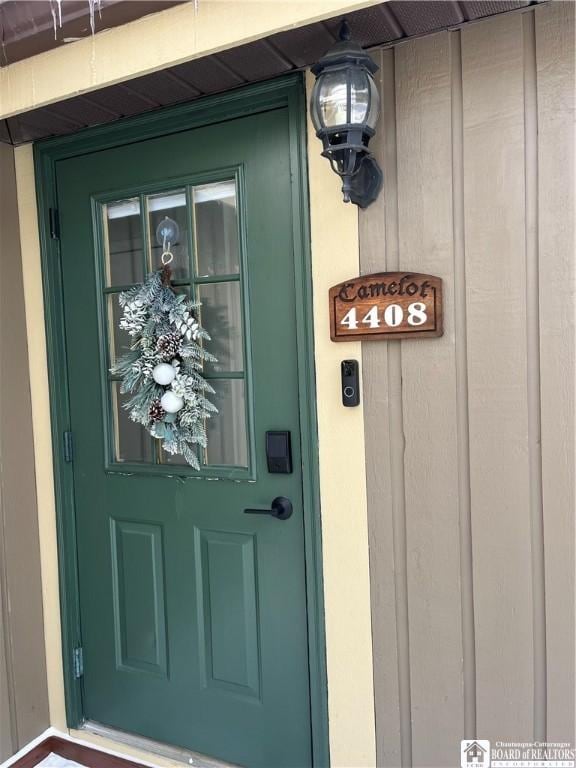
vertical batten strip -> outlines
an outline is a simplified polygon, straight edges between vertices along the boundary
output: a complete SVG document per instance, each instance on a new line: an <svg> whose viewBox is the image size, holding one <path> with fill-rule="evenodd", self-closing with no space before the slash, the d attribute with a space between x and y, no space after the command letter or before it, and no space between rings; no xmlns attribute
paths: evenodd
<svg viewBox="0 0 576 768"><path fill-rule="evenodd" d="M576 650L575 625L575 461L575 303L575 166L574 133L576 82L575 3L553 2L534 8L536 41L538 129L538 220L540 335L540 375L542 426L542 483L544 516L547 680L547 736L550 741L574 741L576 724L575 699Z"/></svg>
<svg viewBox="0 0 576 768"><path fill-rule="evenodd" d="M455 366L453 215L451 127L451 70L449 33L443 32L397 46L396 56L399 236L400 268L440 276L444 282L444 336L439 339L401 342L405 496L412 726L412 759L414 767L445 766L452 764L463 732L463 682L458 481L458 456Z"/></svg>
<svg viewBox="0 0 576 768"><path fill-rule="evenodd" d="M534 11L523 15L522 24L524 51L524 121L525 143L525 209L526 291L527 392L528 402L528 439L532 568L534 682L534 740L545 741L547 730L546 724L547 698L545 575L543 513L541 431L540 336L539 293L538 206L538 148L536 50Z"/></svg>
<svg viewBox="0 0 576 768"><path fill-rule="evenodd" d="M394 557L396 578L395 584L396 634L398 654L398 673L401 755L403 768L412 768L412 721L408 584L406 506L405 469L404 465L405 445L402 382L402 342L387 342L390 439L390 466ZM397 191L390 199L390 225L386 233L387 267L391 270L399 270L399 211ZM396 102L389 104L390 123L394 126L394 142L397 148L396 137L397 123ZM394 71L395 95L397 86L396 71L396 49L394 49Z"/></svg>
<svg viewBox="0 0 576 768"><path fill-rule="evenodd" d="M388 359L385 345L378 343L362 343L362 361L368 509L373 642L377 765L383 768L396 768L401 762L396 623L395 618L395 567L392 534L392 515L390 467L390 441L387 387L382 384L388 380ZM387 232L397 230L395 209L397 193L395 118L394 51L377 51L374 58L380 69L377 75L381 101L380 124L370 146L384 174L385 184L377 200L366 210L359 210L360 264L362 274L384 271L388 266Z"/></svg>
<svg viewBox="0 0 576 768"><path fill-rule="evenodd" d="M471 510L470 475L470 454L468 378L466 284L464 212L463 100L461 34L459 30L449 33L451 66L452 173L454 282L455 286L454 307L455 342L458 478L458 498L460 529L461 611L464 699L464 738L476 739L476 664Z"/></svg>
<svg viewBox="0 0 576 768"><path fill-rule="evenodd" d="M388 342L388 362L389 413L391 440L390 468L392 485L393 532L394 559L396 566L395 597L397 645L398 649L398 677L402 768L412 768L412 723L409 624L406 519L404 460L405 444L403 424L401 343ZM399 267L395 265L391 268L395 271Z"/></svg>
<svg viewBox="0 0 576 768"><path fill-rule="evenodd" d="M533 611L531 581L531 554L526 362L526 257L525 253L524 126L523 46L521 13L466 26L461 32L462 54L464 163L464 194L466 261L468 384L470 439L470 468L476 655L477 728L480 739L527 741L533 733Z"/></svg>
<svg viewBox="0 0 576 768"><path fill-rule="evenodd" d="M3 496L3 489L0 481L0 760L7 759L18 748L19 743L16 698L14 674L14 650L10 631L9 614L9 603L6 542L7 540Z"/></svg>

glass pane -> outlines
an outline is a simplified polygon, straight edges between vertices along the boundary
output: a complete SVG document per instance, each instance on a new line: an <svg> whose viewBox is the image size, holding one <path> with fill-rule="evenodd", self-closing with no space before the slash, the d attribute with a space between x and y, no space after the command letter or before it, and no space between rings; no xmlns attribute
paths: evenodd
<svg viewBox="0 0 576 768"><path fill-rule="evenodd" d="M245 408L245 385L243 380L211 380L211 384L216 391L216 395L208 395L210 399L218 409L218 413L207 420L207 438L208 444L205 453L205 463L215 465L232 465L246 467L248 462L247 434Z"/></svg>
<svg viewBox="0 0 576 768"><path fill-rule="evenodd" d="M369 78L370 86L370 110L367 119L366 119L368 126L374 129L378 119L380 107L380 98L378 89L373 79Z"/></svg>
<svg viewBox="0 0 576 768"><path fill-rule="evenodd" d="M350 122L356 124L362 123L366 118L369 100L369 79L367 74L362 70L353 69L350 73L350 98L351 102L350 107L351 111Z"/></svg>
<svg viewBox="0 0 576 768"><path fill-rule="evenodd" d="M173 289L176 294L183 294L190 298L191 293L189 285L182 285L178 286L173 286Z"/></svg>
<svg viewBox="0 0 576 768"><path fill-rule="evenodd" d="M217 372L239 372L243 370L243 343L241 302L239 281L198 285L199 297L202 304L200 311L201 323L211 336L211 341L206 344L206 349L218 358L218 362L214 364L207 364L206 370Z"/></svg>
<svg viewBox="0 0 576 768"><path fill-rule="evenodd" d="M126 394L121 394L119 388L119 382L112 382L112 403L114 422L114 462L128 462L149 463L153 461L152 439L143 426L130 420L129 413L123 406L131 396Z"/></svg>
<svg viewBox="0 0 576 768"><path fill-rule="evenodd" d="M185 189L148 196L147 207L149 219L149 236L151 251L151 258L150 271L157 269L161 266L161 257L163 250L163 225L166 226L167 231L176 232L176 239L170 243L170 249L174 256L171 266L173 279L187 279L189 275L188 230L188 218Z"/></svg>
<svg viewBox="0 0 576 768"><path fill-rule="evenodd" d="M126 200L110 203L104 206L104 213L106 248L106 281L108 286L132 284L143 281L143 261L142 254L143 248L139 198L133 198Z"/></svg>
<svg viewBox="0 0 576 768"><path fill-rule="evenodd" d="M185 459L181 456L177 454L170 454L161 449L160 460L162 464L167 465L189 467Z"/></svg>
<svg viewBox="0 0 576 768"><path fill-rule="evenodd" d="M107 296L108 305L109 343L110 365L129 350L132 341L128 332L120 329L119 324L123 311L119 303L119 294L112 294Z"/></svg>
<svg viewBox="0 0 576 768"><path fill-rule="evenodd" d="M193 193L195 217L197 273L199 277L239 274L239 252L236 186L235 181L224 181L195 187Z"/></svg>
<svg viewBox="0 0 576 768"><path fill-rule="evenodd" d="M347 123L347 83L341 71L322 74L318 94L321 120L325 126L330 128Z"/></svg>

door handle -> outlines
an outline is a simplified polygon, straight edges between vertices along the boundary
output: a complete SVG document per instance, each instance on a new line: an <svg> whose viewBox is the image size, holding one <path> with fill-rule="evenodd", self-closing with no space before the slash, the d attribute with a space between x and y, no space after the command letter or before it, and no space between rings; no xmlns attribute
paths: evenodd
<svg viewBox="0 0 576 768"><path fill-rule="evenodd" d="M245 509L243 513L254 514L270 515L273 517L280 520L285 520L291 517L293 510L292 502L286 497L279 496L272 501L270 509Z"/></svg>

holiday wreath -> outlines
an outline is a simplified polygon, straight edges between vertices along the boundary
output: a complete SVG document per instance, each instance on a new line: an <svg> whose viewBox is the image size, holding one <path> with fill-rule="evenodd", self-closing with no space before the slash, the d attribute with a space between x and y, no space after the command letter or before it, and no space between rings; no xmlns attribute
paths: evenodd
<svg viewBox="0 0 576 768"><path fill-rule="evenodd" d="M195 470L200 468L195 446L206 446L207 442L205 421L218 411L205 395L214 391L202 375L205 362L216 362L216 358L204 349L203 342L211 340L208 334L200 325L195 314L201 304L192 301L184 294L177 294L173 289L170 278L170 267L164 262L164 256L172 256L169 251L163 255L163 268L148 276L144 283L120 294L119 301L123 311L119 326L132 337L131 349L117 360L111 371L122 378L120 392L133 394L124 406L129 412L131 420L144 426L153 437L162 440L162 448L170 454L180 454Z"/></svg>

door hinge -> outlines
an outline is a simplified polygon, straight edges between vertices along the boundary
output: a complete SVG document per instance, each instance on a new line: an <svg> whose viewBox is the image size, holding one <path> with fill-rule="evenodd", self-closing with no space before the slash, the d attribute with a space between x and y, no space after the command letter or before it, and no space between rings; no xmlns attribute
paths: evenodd
<svg viewBox="0 0 576 768"><path fill-rule="evenodd" d="M63 437L64 460L68 463L72 462L74 457L73 444L73 433L70 431L65 431Z"/></svg>
<svg viewBox="0 0 576 768"><path fill-rule="evenodd" d="M60 239L60 228L59 211L54 208L49 208L49 217L50 235L51 239Z"/></svg>
<svg viewBox="0 0 576 768"><path fill-rule="evenodd" d="M83 649L80 647L73 649L73 673L75 679L79 679L83 676L84 672Z"/></svg>

